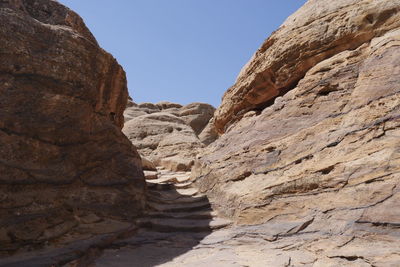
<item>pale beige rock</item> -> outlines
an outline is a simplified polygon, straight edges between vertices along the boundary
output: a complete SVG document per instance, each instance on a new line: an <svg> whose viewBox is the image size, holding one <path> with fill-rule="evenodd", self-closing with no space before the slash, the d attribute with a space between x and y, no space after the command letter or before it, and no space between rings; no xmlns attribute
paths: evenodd
<svg viewBox="0 0 400 267"><path fill-rule="evenodd" d="M248 110L261 110L271 102L275 97L293 89L309 70L318 63L346 50L353 50L390 31L399 27L400 23L398 12L399 0L388 1L380 0L375 1L367 0L346 0L330 1L310 0L297 12L288 18L282 26L270 36L254 55L248 64L241 71L235 84L225 94L221 105L215 113L215 122L216 128L219 133L225 132L231 124L239 120Z"/></svg>
<svg viewBox="0 0 400 267"><path fill-rule="evenodd" d="M183 119L189 126L191 126L197 136L201 133L208 123L213 116L215 111L214 107L208 104L202 103L191 103L181 108L179 112L179 117Z"/></svg>
<svg viewBox="0 0 400 267"><path fill-rule="evenodd" d="M199 139L206 145L208 145L218 139L218 134L215 127L214 123L214 119L212 117L212 120L211 118L206 126L199 135Z"/></svg>
<svg viewBox="0 0 400 267"><path fill-rule="evenodd" d="M202 147L203 145L196 135L191 127L187 125L182 119L166 112L159 112L146 115L140 116L128 121L122 130L129 139L138 149L141 154L157 165L163 166L173 170L190 170L194 159L198 149Z"/></svg>
<svg viewBox="0 0 400 267"><path fill-rule="evenodd" d="M144 175L146 180L150 180L157 179L158 177L158 172L156 171L144 171Z"/></svg>
<svg viewBox="0 0 400 267"><path fill-rule="evenodd" d="M242 71L235 85L225 94L224 101L215 114L216 127L223 135L200 153L192 170L202 193L207 193L214 207L243 226L257 224L262 238L281 248L275 250L265 249L265 253L274 257L284 254L293 266L396 266L398 256L400 207L398 203L400 188L400 84L400 1L311 1L289 18L281 28L271 36ZM309 259L297 258L305 253L311 253Z"/></svg>
<svg viewBox="0 0 400 267"><path fill-rule="evenodd" d="M127 108L124 113L126 123L123 131L142 154L157 165L163 166L171 170L178 171L186 171L191 169L198 150L204 145L199 139L197 135L205 128L208 122L213 115L215 109L210 105L202 103L194 103L184 106L178 104L167 102L161 102L156 104L149 103L135 104L130 104ZM208 139L203 143L209 143L212 138L205 136L203 140Z"/></svg>
<svg viewBox="0 0 400 267"><path fill-rule="evenodd" d="M143 156L141 156L141 159L143 170L153 171L157 171L156 166L154 163Z"/></svg>
<svg viewBox="0 0 400 267"><path fill-rule="evenodd" d="M155 104L155 106L156 106L161 110L169 109L174 108L178 108L178 109L182 107L182 105L177 103L173 103L168 101L162 101Z"/></svg>

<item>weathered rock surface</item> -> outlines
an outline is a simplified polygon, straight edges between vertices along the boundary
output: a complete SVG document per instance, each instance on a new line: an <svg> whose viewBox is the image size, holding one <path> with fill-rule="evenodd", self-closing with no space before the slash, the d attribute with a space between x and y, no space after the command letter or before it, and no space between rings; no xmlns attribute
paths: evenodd
<svg viewBox="0 0 400 267"><path fill-rule="evenodd" d="M178 104L167 102L161 102L156 104L148 103L136 104L130 101L124 113L126 123L123 131L126 135L138 149L140 153L154 163L176 171L183 171L190 170L194 162L198 149L204 146L198 136L205 127L214 113L215 109L210 105L202 103L194 103L184 106Z"/></svg>
<svg viewBox="0 0 400 267"><path fill-rule="evenodd" d="M179 117L183 119L189 126L191 126L194 131L196 135L199 135L203 130L206 126L211 118L213 117L215 110L215 108L208 104L202 103L191 103L181 108L179 113Z"/></svg>
<svg viewBox="0 0 400 267"><path fill-rule="evenodd" d="M128 96L124 71L111 55L102 50L79 16L56 1L48 0L5 0L0 2L0 183L0 256L28 246L54 248L55 244L62 246L71 241L83 238L88 240L96 235L110 233L129 228L130 224L122 221L140 215L144 207L144 179L139 155L121 131L124 122L123 114Z"/></svg>
<svg viewBox="0 0 400 267"><path fill-rule="evenodd" d="M206 145L208 145L212 143L216 140L217 140L219 136L214 124L214 120L215 119L211 118L206 126L198 136L201 141Z"/></svg>
<svg viewBox="0 0 400 267"><path fill-rule="evenodd" d="M398 1L372 0L347 0L329 1L309 0L300 11L289 17L280 28L269 37L239 74L236 83L225 94L221 106L217 109L215 117L215 124L219 133L223 133L233 123L241 119L248 110L261 110L270 103L272 99L294 88L310 69L320 62L346 50L353 50L390 31L399 27L398 12Z"/></svg>
<svg viewBox="0 0 400 267"><path fill-rule="evenodd" d="M268 241L273 250L265 249L265 255L280 255L284 266L395 266L399 263L400 219L400 207L397 202L400 190L400 1L362 1L344 0L338 1L310 0L267 40L241 72L236 83L225 95L222 105L217 109L214 121L217 130L224 134L201 153L193 171L201 191L206 193L220 211L240 224L248 225L259 224L256 236ZM272 264L263 266L282 266Z"/></svg>
<svg viewBox="0 0 400 267"><path fill-rule="evenodd" d="M127 238L121 239L113 243L113 247L105 250L99 257L93 257L92 262L97 266L131 266L133 262L138 266L169 266L168 262L172 261L175 262L175 258L190 251L200 245L202 239L207 236L214 230L224 228L230 225L231 221L223 218L219 218L217 214L211 210L210 205L206 196L199 193L190 180L190 172L173 172L159 168L158 173L160 178L156 180L151 179L147 180L149 190L147 191L149 202L148 201L149 210L146 217L139 219L138 222L142 229L135 236ZM179 265L181 266L198 266L202 260L198 259L192 265ZM179 189L179 185L184 185L189 188L184 189ZM222 266L216 262L210 266ZM82 264L82 260L78 260L78 264Z"/></svg>
<svg viewBox="0 0 400 267"><path fill-rule="evenodd" d="M156 170L156 167L154 163L143 156L141 156L141 158L142 166L143 170L154 171Z"/></svg>

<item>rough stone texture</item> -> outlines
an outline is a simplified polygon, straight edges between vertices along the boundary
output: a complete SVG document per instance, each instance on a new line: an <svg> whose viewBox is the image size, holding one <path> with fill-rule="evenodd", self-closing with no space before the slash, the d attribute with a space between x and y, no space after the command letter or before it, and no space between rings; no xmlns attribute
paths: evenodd
<svg viewBox="0 0 400 267"><path fill-rule="evenodd" d="M33 244L35 248L68 242L80 238L87 238L100 233L108 233L128 226L123 222L113 223L113 221L129 219L140 214L144 206L144 179L139 156L129 141L121 132L127 97L125 73L112 56L101 49L78 15L55 1L47 0L2 0L0 6L0 119L0 255Z"/></svg>
<svg viewBox="0 0 400 267"><path fill-rule="evenodd" d="M149 103L136 104L130 101L124 113L126 123L123 131L126 135L138 149L141 155L158 165L164 166L171 170L178 171L185 171L191 168L198 150L203 144L197 135L205 128L210 119L214 115L215 108L210 105L202 103L194 103L184 106L175 103L165 102L166 101L155 104Z"/></svg>
<svg viewBox="0 0 400 267"><path fill-rule="evenodd" d="M215 111L215 108L208 104L202 103L191 103L181 108L179 113L179 117L181 117L186 123L187 124L192 127L192 128L196 134L197 135L199 135L206 126L210 120L213 116Z"/></svg>
<svg viewBox="0 0 400 267"><path fill-rule="evenodd" d="M282 266L333 266L395 266L399 263L400 219L400 207L398 203L400 190L400 1L342 1L309 0L306 5L288 19L281 28L268 39L242 71L237 82L225 95L222 105L217 109L215 117L216 127L223 135L203 151L193 170L201 191L208 193L210 199L220 211L240 224L259 224L263 239L280 248L279 253L285 256ZM275 97L287 91L282 97Z"/></svg>
<svg viewBox="0 0 400 267"><path fill-rule="evenodd" d="M288 18L281 27L268 38L240 73L235 84L225 94L221 105L217 110L215 116L215 124L219 133L225 132L231 124L239 120L247 111L254 110L259 111L269 105L272 99L294 88L310 69L318 63L343 51L356 49L363 44L367 43L372 39L398 27L400 23L398 19L398 1L374 0L343 0L331 1L309 0L298 12Z"/></svg>
<svg viewBox="0 0 400 267"><path fill-rule="evenodd" d="M216 130L214 123L214 119L212 118L211 118L206 126L198 136L201 141L206 145L208 145L212 143L216 140L217 140L219 136Z"/></svg>
<svg viewBox="0 0 400 267"><path fill-rule="evenodd" d="M190 169L193 164L194 159L198 149L202 147L202 144L195 134L192 128L186 124L183 120L178 117L166 112L157 112L137 117L128 121L123 129L125 134L137 148L142 155L159 166L164 166L177 171Z"/></svg>
<svg viewBox="0 0 400 267"><path fill-rule="evenodd" d="M303 233L300 237L288 234L284 237L274 237L273 235L280 232L275 229L267 230L269 226L263 225L218 230L206 235L196 235L192 233L169 233L147 236L140 234L135 239L125 240L125 246L118 249L111 249L104 252L103 256L96 260L96 266L131 266L132 261L143 266L154 266L171 267L192 266L207 267L211 266L236 267L248 266L255 267L283 267L287 266L294 267L302 266L313 267L343 267L398 266L400 244L396 238L374 238L370 239L362 238L356 238L346 235L336 236L315 242L316 235L312 233ZM364 245L370 241L374 241L369 248ZM392 256L388 256L391 251Z"/></svg>
<svg viewBox="0 0 400 267"><path fill-rule="evenodd" d="M143 170L155 171L156 169L156 167L154 163L143 156L141 156L141 158L142 166Z"/></svg>

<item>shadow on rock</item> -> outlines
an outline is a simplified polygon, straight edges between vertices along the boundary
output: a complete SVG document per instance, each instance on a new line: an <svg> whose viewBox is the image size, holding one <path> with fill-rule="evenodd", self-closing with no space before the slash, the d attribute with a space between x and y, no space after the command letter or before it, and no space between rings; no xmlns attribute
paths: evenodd
<svg viewBox="0 0 400 267"><path fill-rule="evenodd" d="M175 183L162 184L148 182L148 212L146 217L139 220L138 224L141 230L133 237L115 242L112 247L104 251L103 255L95 261L96 266L138 266L145 267L156 266L173 261L173 259L193 249L204 238L212 232L212 230L226 226L225 221L220 219L213 219L214 215L209 202L206 196L198 195L196 189L192 188L190 182L179 183L177 180Z"/></svg>

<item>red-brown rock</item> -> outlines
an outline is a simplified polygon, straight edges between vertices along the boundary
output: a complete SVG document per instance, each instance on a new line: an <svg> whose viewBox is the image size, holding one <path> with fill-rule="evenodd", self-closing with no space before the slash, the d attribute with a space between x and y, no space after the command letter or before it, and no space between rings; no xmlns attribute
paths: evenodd
<svg viewBox="0 0 400 267"><path fill-rule="evenodd" d="M82 235L82 229L91 227L84 223L87 216L96 214L100 222L110 218L124 220L137 216L142 212L144 204L144 179L139 155L121 131L124 122L123 115L128 96L124 71L110 54L101 49L79 16L56 1L48 0L8 0L0 2L0 178L0 253L16 250L23 245L40 244L61 238L67 233L71 239L90 236L91 230L86 230Z"/></svg>

